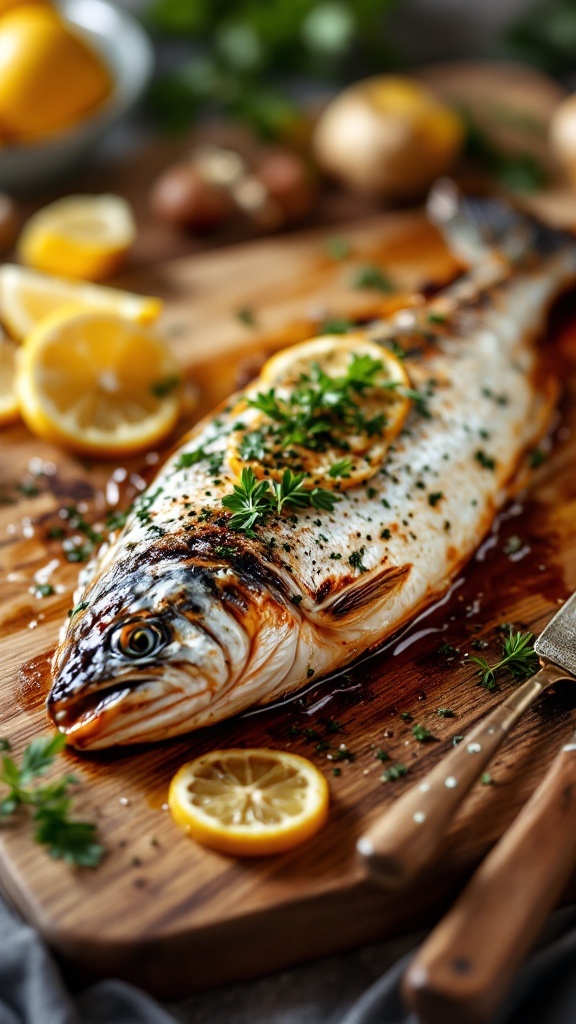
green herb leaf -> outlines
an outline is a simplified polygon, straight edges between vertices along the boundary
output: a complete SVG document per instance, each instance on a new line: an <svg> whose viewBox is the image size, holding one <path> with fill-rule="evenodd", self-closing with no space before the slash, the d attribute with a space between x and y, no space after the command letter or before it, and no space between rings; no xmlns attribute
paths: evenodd
<svg viewBox="0 0 576 1024"><path fill-rule="evenodd" d="M376 290L387 294L394 291L394 285L390 278L377 266L369 264L359 269L354 277L352 281L352 287L359 289L367 289Z"/></svg>
<svg viewBox="0 0 576 1024"><path fill-rule="evenodd" d="M533 632L524 633L510 629L510 633L504 642L502 650L503 656L499 662L491 667L484 657L473 657L469 660L479 666L480 685L489 690L493 690L497 688L496 675L501 669L507 669L518 680L529 678L538 669L538 659L532 644Z"/></svg>
<svg viewBox="0 0 576 1024"><path fill-rule="evenodd" d="M36 738L25 748L20 766L10 757L3 757L0 773L0 782L8 787L9 792L0 802L0 818L10 817L18 808L26 805L33 809L32 819L35 824L34 839L47 847L50 856L63 859L68 863L77 866L96 867L104 855L104 847L95 841L96 826L91 823L73 820L69 816L71 800L68 794L68 787L77 781L75 777L68 774L42 785L32 785L38 778L43 776L65 744L65 738L61 733L53 736ZM9 749L8 741L3 741L1 749Z"/></svg>
<svg viewBox="0 0 576 1024"><path fill-rule="evenodd" d="M380 777L382 782L395 781L408 774L409 770L404 764L398 762L386 769Z"/></svg>
<svg viewBox="0 0 576 1024"><path fill-rule="evenodd" d="M416 740L423 743L428 742L435 739L432 733L424 726L420 724L415 724L412 729L412 734Z"/></svg>

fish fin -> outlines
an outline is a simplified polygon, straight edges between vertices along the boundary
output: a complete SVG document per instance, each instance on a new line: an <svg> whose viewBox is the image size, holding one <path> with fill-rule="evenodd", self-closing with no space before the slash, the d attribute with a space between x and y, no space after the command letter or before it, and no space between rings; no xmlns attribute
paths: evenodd
<svg viewBox="0 0 576 1024"><path fill-rule="evenodd" d="M374 575L359 579L345 589L343 593L338 595L318 610L337 622L345 618L354 617L369 604L376 604L387 598L403 584L411 571L412 565L406 564L399 566L387 566Z"/></svg>
<svg viewBox="0 0 576 1024"><path fill-rule="evenodd" d="M468 264L478 263L491 253L497 253L504 256L510 261L517 262L528 249L538 248L543 253L566 244L566 238L561 232L546 228L527 215L515 209L504 199L491 196L463 195L452 180L444 178L437 181L430 191L427 202L427 215L442 233L447 244L456 256Z"/></svg>

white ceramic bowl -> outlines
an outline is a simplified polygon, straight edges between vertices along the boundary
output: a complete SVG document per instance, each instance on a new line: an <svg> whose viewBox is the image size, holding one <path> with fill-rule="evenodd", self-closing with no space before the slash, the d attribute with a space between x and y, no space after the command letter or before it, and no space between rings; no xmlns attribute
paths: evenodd
<svg viewBox="0 0 576 1024"><path fill-rule="evenodd" d="M149 38L138 22L129 14L104 0L61 0L58 6L62 14L86 37L92 46L101 56L110 70L114 85L111 95L95 113L67 129L39 141L0 148L0 188L12 192L30 191L50 183L70 172L89 155L105 134L127 114L142 94L150 79L153 68L153 51Z"/></svg>

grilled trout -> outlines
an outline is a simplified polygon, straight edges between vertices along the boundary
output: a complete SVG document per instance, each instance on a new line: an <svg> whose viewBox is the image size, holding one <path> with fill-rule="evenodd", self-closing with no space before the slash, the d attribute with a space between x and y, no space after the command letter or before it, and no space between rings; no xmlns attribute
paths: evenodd
<svg viewBox="0 0 576 1024"><path fill-rule="evenodd" d="M545 229L494 200L462 200L447 182L437 186L428 204L431 214L470 269L434 299L346 336L328 336L281 352L264 367L261 377L193 429L131 510L125 524L81 578L75 608L54 657L48 714L72 747L93 749L165 739L221 720L251 706L271 702L348 663L381 643L444 590L479 544L549 422L557 391L556 382L543 370L537 345L551 301L576 278L576 245L571 237Z"/></svg>

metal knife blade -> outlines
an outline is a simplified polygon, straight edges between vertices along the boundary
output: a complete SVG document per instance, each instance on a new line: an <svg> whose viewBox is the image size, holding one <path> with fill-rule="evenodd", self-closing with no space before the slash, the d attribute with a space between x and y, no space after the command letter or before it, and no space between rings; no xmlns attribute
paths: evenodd
<svg viewBox="0 0 576 1024"><path fill-rule="evenodd" d="M534 644L534 649L538 656L557 665L572 675L576 677L576 591L564 604L554 616L544 629Z"/></svg>

